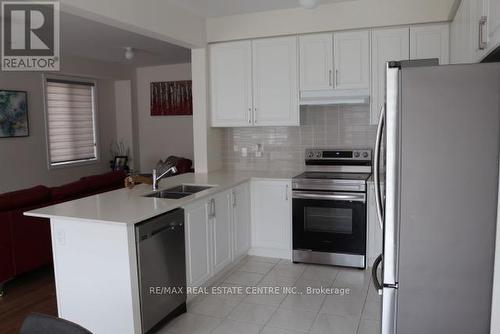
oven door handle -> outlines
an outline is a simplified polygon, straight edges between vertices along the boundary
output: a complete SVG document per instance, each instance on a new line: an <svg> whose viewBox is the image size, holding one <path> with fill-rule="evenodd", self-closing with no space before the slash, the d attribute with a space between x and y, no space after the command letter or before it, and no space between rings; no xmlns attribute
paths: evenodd
<svg viewBox="0 0 500 334"><path fill-rule="evenodd" d="M334 193L312 192L293 191L293 199L316 199L321 200L340 201L361 202L366 203L366 195L362 193L342 193L338 192Z"/></svg>

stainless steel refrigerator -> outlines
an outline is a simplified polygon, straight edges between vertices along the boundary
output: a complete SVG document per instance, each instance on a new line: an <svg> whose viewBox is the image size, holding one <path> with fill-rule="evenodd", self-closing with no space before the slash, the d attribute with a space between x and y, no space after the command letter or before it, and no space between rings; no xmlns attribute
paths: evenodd
<svg viewBox="0 0 500 334"><path fill-rule="evenodd" d="M377 135L376 160L377 207L383 232L383 253L374 264L372 273L375 286L382 292L382 334L444 334L488 334L490 328L495 234L496 230L499 162L500 96L500 64L489 64L430 66L428 61L392 62L387 65L386 102L381 114Z"/></svg>

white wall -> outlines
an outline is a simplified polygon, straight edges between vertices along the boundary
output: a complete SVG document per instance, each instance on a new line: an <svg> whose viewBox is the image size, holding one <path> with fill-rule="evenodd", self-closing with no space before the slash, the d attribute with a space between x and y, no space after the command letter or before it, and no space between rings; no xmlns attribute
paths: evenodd
<svg viewBox="0 0 500 334"><path fill-rule="evenodd" d="M184 9L174 6L163 0L61 0L61 10L76 15L148 36L186 47L203 46L206 41L206 37L205 20L192 14Z"/></svg>
<svg viewBox="0 0 500 334"><path fill-rule="evenodd" d="M355 0L322 5L312 10L298 8L282 10L277 10L207 19L207 41L211 42L282 35L351 29L432 22L448 21L454 9L455 0Z"/></svg>
<svg viewBox="0 0 500 334"><path fill-rule="evenodd" d="M4 89L28 91L28 99L29 137L19 138L0 138L0 193L16 190L40 184L52 186L74 181L83 176L109 171L109 163L110 157L109 148L116 135L115 105L114 94L114 79L132 78L133 71L122 66L76 58L62 57L61 74L97 78L97 94L98 104L97 109L98 135L100 147L100 162L78 167L64 167L48 170L42 78L42 73L16 72L1 72L0 77L0 87Z"/></svg>
<svg viewBox="0 0 500 334"><path fill-rule="evenodd" d="M133 148L134 139L133 130L132 88L132 80L121 80L114 83L115 105L116 131L116 137L118 142L123 142L124 145L130 149L129 158L129 162L128 164L131 169L135 169L135 156Z"/></svg>
<svg viewBox="0 0 500 334"><path fill-rule="evenodd" d="M199 173L208 173L206 172L217 170L222 168L222 129L216 128L212 128L210 125L208 101L208 73L207 48L192 49L192 66L193 88L193 111L195 159L195 170Z"/></svg>
<svg viewBox="0 0 500 334"><path fill-rule="evenodd" d="M193 160L193 116L150 116L150 83L161 81L191 80L191 64L176 64L174 65L167 65L137 68L136 74L137 96L137 110L139 157L139 168L142 173L150 173L156 164L160 159L164 159L171 155L181 156Z"/></svg>

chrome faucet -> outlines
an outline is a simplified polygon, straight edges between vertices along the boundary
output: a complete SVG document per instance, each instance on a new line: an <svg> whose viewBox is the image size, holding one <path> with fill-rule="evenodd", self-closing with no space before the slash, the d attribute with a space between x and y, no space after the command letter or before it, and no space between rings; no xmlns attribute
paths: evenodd
<svg viewBox="0 0 500 334"><path fill-rule="evenodd" d="M164 177L168 174L173 173L171 174L177 173L177 169L176 166L171 166L163 172L161 173L159 173L157 169L153 169L152 174L152 187L153 191L156 191L158 188L158 181ZM163 169L162 167L160 170Z"/></svg>

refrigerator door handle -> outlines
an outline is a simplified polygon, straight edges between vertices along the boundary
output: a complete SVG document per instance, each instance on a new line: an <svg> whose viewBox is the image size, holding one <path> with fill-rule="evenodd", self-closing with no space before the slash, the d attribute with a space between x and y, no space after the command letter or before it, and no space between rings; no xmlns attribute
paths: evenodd
<svg viewBox="0 0 500 334"><path fill-rule="evenodd" d="M375 195L375 199L377 214L378 219L381 230L383 230L384 213L383 212L381 193L380 184L380 157L382 141L384 125L385 123L385 105L383 105L380 111L379 124L378 122L376 140L374 152L374 173Z"/></svg>
<svg viewBox="0 0 500 334"><path fill-rule="evenodd" d="M381 263L383 259L383 254L380 254L375 261L372 267L372 280L376 290L379 295L382 295L383 291L383 285L379 282L378 277L378 273L377 275L378 268Z"/></svg>

